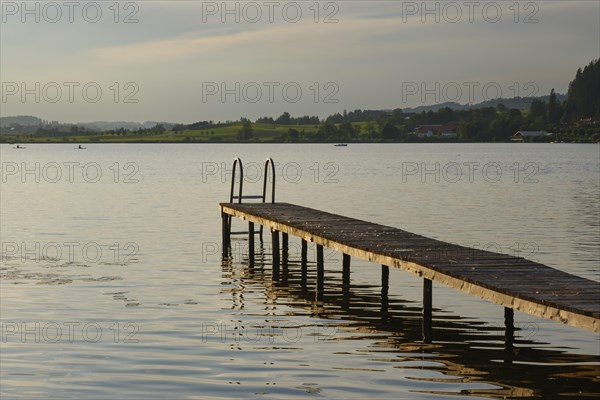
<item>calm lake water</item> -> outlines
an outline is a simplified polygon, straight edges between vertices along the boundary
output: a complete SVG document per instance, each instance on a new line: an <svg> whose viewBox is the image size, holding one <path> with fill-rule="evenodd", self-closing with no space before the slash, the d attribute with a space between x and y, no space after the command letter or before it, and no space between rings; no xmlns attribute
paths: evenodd
<svg viewBox="0 0 600 400"><path fill-rule="evenodd" d="M85 151L62 145L0 146L2 167L1 214L1 324L0 394L2 398L104 398L108 399L193 398L413 398L600 397L600 346L599 335L516 312L517 339L514 351L504 351L503 308L434 283L434 343L423 344L420 330L421 280L400 270L390 270L389 297L381 299L380 266L353 258L350 292L342 293L341 255L325 250L326 283L323 301L315 300L315 248L309 247L309 290L302 290L298 263L299 239L290 237L290 270L280 283L271 279L271 251L268 241L258 248L257 263L252 270L247 265L245 237L234 238L232 259L221 259L219 202L228 201L231 161L240 156L246 165L245 193L256 194L262 190L262 162L272 156L277 163L277 199L388 225L458 244L522 256L589 279L600 280L600 151L595 144L438 144L348 145L88 145ZM245 227L238 220L233 229Z"/></svg>

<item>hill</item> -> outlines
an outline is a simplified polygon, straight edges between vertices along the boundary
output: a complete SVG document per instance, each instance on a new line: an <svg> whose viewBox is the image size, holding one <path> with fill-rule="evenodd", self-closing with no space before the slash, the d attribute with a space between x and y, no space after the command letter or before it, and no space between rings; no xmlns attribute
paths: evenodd
<svg viewBox="0 0 600 400"><path fill-rule="evenodd" d="M493 107L496 108L500 103L510 109L526 110L530 108L532 102L537 101L549 102L549 95L545 96L528 97L501 98L493 99L474 104L462 104L454 102L448 102L425 106L421 106L412 108L402 108L402 111L406 113L416 113L434 111L434 112L447 107L453 110L460 110L477 109L489 107ZM563 94L557 94L556 97L559 102L563 102L567 99L567 95Z"/></svg>
<svg viewBox="0 0 600 400"><path fill-rule="evenodd" d="M38 126L42 124L43 120L37 117L31 116L9 116L7 117L0 117L0 127L6 128L19 125L20 126Z"/></svg>

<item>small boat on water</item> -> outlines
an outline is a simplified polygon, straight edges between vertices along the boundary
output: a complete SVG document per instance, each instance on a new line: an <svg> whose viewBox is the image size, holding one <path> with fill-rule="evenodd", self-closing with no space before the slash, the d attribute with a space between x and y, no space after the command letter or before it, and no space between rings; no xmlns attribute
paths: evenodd
<svg viewBox="0 0 600 400"><path fill-rule="evenodd" d="M84 147L81 145L80 145L76 148L74 149L86 149L86 147Z"/></svg>
<svg viewBox="0 0 600 400"><path fill-rule="evenodd" d="M24 149L27 147L21 146L18 144L14 147L12 148L17 149Z"/></svg>
<svg viewBox="0 0 600 400"><path fill-rule="evenodd" d="M335 144L334 146L339 147L345 147L349 145L346 143L337 143L339 144Z"/></svg>

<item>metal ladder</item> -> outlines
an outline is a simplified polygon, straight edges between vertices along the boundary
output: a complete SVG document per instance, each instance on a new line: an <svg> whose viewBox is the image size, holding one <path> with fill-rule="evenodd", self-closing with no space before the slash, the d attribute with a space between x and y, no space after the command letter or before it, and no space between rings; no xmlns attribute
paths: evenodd
<svg viewBox="0 0 600 400"><path fill-rule="evenodd" d="M273 159L269 157L266 160L264 166L263 190L262 195L243 195L243 182L244 178L243 171L243 164L240 158L235 158L233 163L232 178L230 192L230 203L234 203L234 200L241 204L243 199L253 199L257 200L260 199L264 203L266 202L267 194L267 184L269 172L269 165L272 177L271 196L271 203L275 203L275 185L276 181L275 168ZM248 234L251 232L245 231L239 231L231 232L231 222L232 216L229 216L228 226L230 235L241 235ZM240 171L240 175L238 191L238 196L234 195L236 174L238 164ZM259 234L262 241L263 235L263 226L261 225L259 230L252 233Z"/></svg>

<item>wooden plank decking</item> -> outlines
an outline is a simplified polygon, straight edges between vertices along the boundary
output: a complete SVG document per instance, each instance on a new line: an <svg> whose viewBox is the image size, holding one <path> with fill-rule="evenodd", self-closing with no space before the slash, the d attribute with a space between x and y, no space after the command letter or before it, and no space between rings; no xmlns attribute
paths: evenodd
<svg viewBox="0 0 600 400"><path fill-rule="evenodd" d="M258 224L355 257L404 270L424 278L456 289L506 307L595 332L600 332L600 283L573 275L523 258L483 251L452 244L429 238L392 227L381 225L287 203L220 203L222 214L239 217L249 222Z"/></svg>

